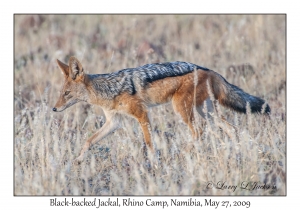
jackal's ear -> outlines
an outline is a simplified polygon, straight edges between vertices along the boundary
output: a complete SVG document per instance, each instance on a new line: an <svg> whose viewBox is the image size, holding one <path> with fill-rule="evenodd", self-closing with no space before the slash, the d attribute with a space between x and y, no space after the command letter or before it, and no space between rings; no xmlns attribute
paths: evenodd
<svg viewBox="0 0 300 210"><path fill-rule="evenodd" d="M81 64L77 59L78 58L72 57L70 57L69 62L69 71L70 71L69 73L72 79L75 80L75 79L84 75L83 68Z"/></svg>
<svg viewBox="0 0 300 210"><path fill-rule="evenodd" d="M70 76L69 75L69 66L65 64L57 59L57 63L60 68L66 77Z"/></svg>

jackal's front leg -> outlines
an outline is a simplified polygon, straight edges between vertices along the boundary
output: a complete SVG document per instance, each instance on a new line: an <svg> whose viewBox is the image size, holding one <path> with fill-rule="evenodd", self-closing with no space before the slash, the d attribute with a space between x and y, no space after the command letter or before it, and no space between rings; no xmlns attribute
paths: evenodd
<svg viewBox="0 0 300 210"><path fill-rule="evenodd" d="M75 163L79 163L82 162L85 153L89 148L91 146L97 142L104 138L112 132L120 127L120 123L116 117L114 116L116 115L106 115L106 121L104 125L92 136L86 141L81 151L79 156L74 160Z"/></svg>

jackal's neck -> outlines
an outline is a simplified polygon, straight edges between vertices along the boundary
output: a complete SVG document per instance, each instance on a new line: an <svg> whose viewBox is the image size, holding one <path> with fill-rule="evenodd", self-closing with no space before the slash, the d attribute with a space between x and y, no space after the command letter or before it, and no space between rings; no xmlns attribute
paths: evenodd
<svg viewBox="0 0 300 210"><path fill-rule="evenodd" d="M117 74L111 73L113 74L105 74L87 75L88 80L90 85L97 97L99 97L105 100L111 100L122 93L123 92L127 92L130 94L134 94L134 86L133 84L131 75L125 75Z"/></svg>
<svg viewBox="0 0 300 210"><path fill-rule="evenodd" d="M99 74L86 74L85 77L85 83L89 93L89 99L87 102L91 104L98 105L105 109L109 110L112 109L113 105L113 99L116 94L113 90L113 83L107 79L105 75Z"/></svg>

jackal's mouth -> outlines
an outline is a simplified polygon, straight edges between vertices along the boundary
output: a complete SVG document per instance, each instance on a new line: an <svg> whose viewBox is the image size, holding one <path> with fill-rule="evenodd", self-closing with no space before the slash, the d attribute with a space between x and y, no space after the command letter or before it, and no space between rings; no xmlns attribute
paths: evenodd
<svg viewBox="0 0 300 210"><path fill-rule="evenodd" d="M54 107L52 110L55 112L60 112L64 111L67 107L68 106L64 106L60 107Z"/></svg>
<svg viewBox="0 0 300 210"><path fill-rule="evenodd" d="M52 110L55 112L61 112L68 108L69 107L80 101L81 100L77 99L63 106L59 107L54 107Z"/></svg>
<svg viewBox="0 0 300 210"><path fill-rule="evenodd" d="M65 106L63 107L58 107L60 108L54 107L52 110L55 112L60 112L66 109L68 107Z"/></svg>

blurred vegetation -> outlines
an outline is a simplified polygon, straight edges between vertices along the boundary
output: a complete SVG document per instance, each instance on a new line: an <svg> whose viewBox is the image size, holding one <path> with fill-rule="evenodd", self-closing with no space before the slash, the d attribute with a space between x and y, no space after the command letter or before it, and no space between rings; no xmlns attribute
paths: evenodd
<svg viewBox="0 0 300 210"><path fill-rule="evenodd" d="M285 195L286 125L286 15L15 15L14 84L14 116L15 122L14 183L15 195L204 195ZM240 87L248 93L264 98L270 105L272 112L270 120L258 115L248 115L234 114L231 110L221 109L227 121L235 125L239 130L234 130L215 118L213 124L208 123L203 140L193 141L187 127L174 113L170 105L159 106L150 110L155 144L161 154L159 160L153 158L150 167L143 157L142 150L143 138L140 128L134 120L126 118L125 128L116 132L92 147L88 153L85 162L79 166L72 165L72 161L78 154L86 139L102 126L105 120L100 107L79 103L61 113L52 113L52 108L56 101L64 78L56 63L56 59L67 62L70 56L77 56L88 73L106 73L154 62L187 61L213 69L222 75L230 82ZM235 191L204 188L209 181L225 181L229 185L239 185L243 181L271 183L277 185L277 190L258 190L248 191L239 189Z"/></svg>

